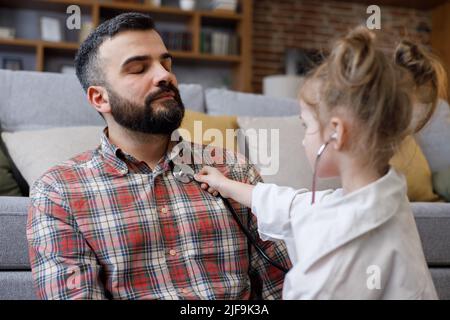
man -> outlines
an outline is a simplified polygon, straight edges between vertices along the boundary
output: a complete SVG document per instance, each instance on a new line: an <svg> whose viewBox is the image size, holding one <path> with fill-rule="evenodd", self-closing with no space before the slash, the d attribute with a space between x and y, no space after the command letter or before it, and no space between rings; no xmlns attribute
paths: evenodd
<svg viewBox="0 0 450 320"><path fill-rule="evenodd" d="M75 60L77 75L91 104L104 118L107 124L98 148L79 155L52 168L36 181L32 188L27 232L33 276L39 298L46 299L244 299L256 296L259 282L260 298L280 299L284 274L265 261L251 246L220 198L211 196L194 181L185 184L176 180L173 174L174 164L181 154L170 139L172 133L179 127L184 115L184 107L177 88L177 81L172 71L172 58L154 27L153 21L146 14L126 13L104 22L81 45ZM242 163L218 165L234 179L252 184L261 180L253 166ZM282 243L263 242L258 240L272 259L289 267L286 250ZM256 220L245 208L233 203L238 214L256 237ZM192 164L192 168L198 172L203 164ZM227 151L224 158L232 158Z"/></svg>

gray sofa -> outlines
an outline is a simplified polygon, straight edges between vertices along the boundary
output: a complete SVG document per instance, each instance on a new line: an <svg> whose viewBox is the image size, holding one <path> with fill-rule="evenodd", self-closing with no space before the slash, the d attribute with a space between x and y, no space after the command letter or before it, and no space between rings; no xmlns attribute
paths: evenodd
<svg viewBox="0 0 450 320"><path fill-rule="evenodd" d="M0 70L0 124L3 132L15 132L23 130L35 130L64 126L103 125L103 120L87 103L83 92L74 76L46 73L8 71ZM29 197L0 197L0 299L36 299L31 276L25 232ZM198 85L180 85L181 94L187 108L210 114L229 114L260 117L277 116L290 116L298 114L298 106L295 100L264 97L259 95L237 93L219 89L204 89ZM422 241L426 257L440 299L450 299L450 203L413 203L412 206ZM421 143L427 143L426 137L420 137ZM20 172L16 172L17 178L20 179ZM26 185L22 183L22 187L26 190ZM439 155L439 161L443 158Z"/></svg>

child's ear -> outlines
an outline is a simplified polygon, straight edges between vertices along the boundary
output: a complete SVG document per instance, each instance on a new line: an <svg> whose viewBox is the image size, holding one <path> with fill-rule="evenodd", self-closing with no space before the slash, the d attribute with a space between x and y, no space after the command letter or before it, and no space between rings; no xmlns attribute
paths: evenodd
<svg viewBox="0 0 450 320"><path fill-rule="evenodd" d="M330 119L331 135L330 133L331 143L332 145L335 150L342 150L342 148L346 145L348 138L347 134L348 130L347 129L346 124L341 118L337 117L333 117Z"/></svg>

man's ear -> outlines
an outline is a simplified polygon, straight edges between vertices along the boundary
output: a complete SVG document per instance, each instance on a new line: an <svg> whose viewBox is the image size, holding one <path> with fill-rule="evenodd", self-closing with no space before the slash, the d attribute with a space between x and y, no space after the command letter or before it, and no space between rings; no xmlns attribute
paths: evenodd
<svg viewBox="0 0 450 320"><path fill-rule="evenodd" d="M348 131L347 124L341 118L337 117L332 117L330 120L331 133L330 135L336 134L335 135L335 136L332 141L331 140L334 149L337 150L341 150L346 145L348 138L348 134L347 136Z"/></svg>
<svg viewBox="0 0 450 320"><path fill-rule="evenodd" d="M104 113L110 113L111 111L111 107L110 107L108 94L105 88L101 86L90 86L87 90L87 97L91 105L95 108L97 112Z"/></svg>

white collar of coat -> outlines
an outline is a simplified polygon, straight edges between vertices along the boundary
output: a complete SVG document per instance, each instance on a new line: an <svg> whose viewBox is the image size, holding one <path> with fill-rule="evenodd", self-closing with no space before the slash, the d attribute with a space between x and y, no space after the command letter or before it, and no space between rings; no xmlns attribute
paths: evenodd
<svg viewBox="0 0 450 320"><path fill-rule="evenodd" d="M300 269L305 272L317 261L334 250L354 239L380 226L396 214L400 205L406 197L406 182L404 177L391 167L386 175L374 182L358 190L342 196L342 189L338 189L330 195L330 191L318 192L316 205L310 206L302 206L302 210L292 216L293 229L295 233L296 243ZM321 203L322 198L327 199ZM323 236L324 232L327 236Z"/></svg>

